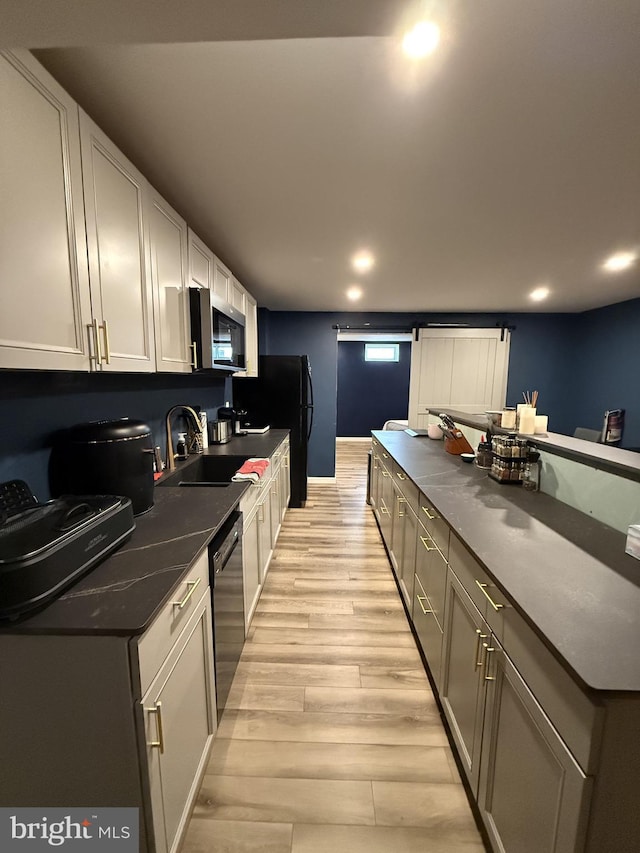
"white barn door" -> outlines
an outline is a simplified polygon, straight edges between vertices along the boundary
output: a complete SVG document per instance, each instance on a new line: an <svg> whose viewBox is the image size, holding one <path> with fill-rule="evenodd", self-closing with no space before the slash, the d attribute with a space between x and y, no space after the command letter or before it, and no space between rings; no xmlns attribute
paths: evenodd
<svg viewBox="0 0 640 853"><path fill-rule="evenodd" d="M418 340L412 343L409 409L409 426L423 429L429 422L428 410L433 408L454 409L469 413L483 413L487 410L501 409L505 405L510 336L509 330L484 328L427 328L419 330Z"/></svg>

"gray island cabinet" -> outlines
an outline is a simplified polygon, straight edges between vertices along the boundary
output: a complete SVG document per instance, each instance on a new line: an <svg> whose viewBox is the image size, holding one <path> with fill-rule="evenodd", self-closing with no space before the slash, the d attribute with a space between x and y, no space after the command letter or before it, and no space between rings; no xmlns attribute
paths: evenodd
<svg viewBox="0 0 640 853"><path fill-rule="evenodd" d="M640 848L640 814L636 806L636 787L640 766L640 564L624 553L624 535L546 495L503 487L486 477L486 472L445 453L442 443L393 431L372 433L371 501L406 608L451 734L458 761L493 850L510 853L633 853Z"/></svg>

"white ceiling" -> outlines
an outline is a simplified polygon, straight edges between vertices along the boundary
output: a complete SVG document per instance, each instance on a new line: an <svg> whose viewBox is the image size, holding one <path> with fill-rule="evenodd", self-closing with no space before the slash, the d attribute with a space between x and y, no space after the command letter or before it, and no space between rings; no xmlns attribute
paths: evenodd
<svg viewBox="0 0 640 853"><path fill-rule="evenodd" d="M636 0L442 0L422 3L442 26L443 42L437 53L416 67L401 55L395 29L409 4L388 0L190 0L160 4L151 0L57 0L0 0L4 45L64 46L35 53L266 308L344 311L578 311L640 296L640 265L614 277L598 267L611 252L640 248L640 3ZM349 256L363 246L377 255L376 269L360 278L349 270ZM546 303L531 303L528 292L545 283L552 292ZM357 304L346 300L345 288L359 281L365 294Z"/></svg>

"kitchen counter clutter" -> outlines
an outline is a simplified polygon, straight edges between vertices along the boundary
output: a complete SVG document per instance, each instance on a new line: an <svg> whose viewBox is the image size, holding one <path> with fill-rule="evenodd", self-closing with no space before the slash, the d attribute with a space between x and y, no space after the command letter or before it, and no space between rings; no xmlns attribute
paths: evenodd
<svg viewBox="0 0 640 853"><path fill-rule="evenodd" d="M229 662L237 658L249 620L243 621L242 595L254 608L289 497L288 430L273 430L263 435L239 437L178 463L170 485L156 484L152 509L136 518L136 529L125 544L40 612L0 627L0 750L7 773L0 790L0 805L8 807L127 807L139 810L139 853L176 853L204 772L217 724L216 699L222 708L226 690L216 690L216 672L220 673L220 686L228 690ZM229 482L233 468L249 457L269 458L270 464L258 482ZM226 482L218 486L199 485L188 472L206 460L225 472ZM223 613L213 642L212 599L224 588L234 611ZM209 552L215 549L215 581L211 581ZM239 507L245 516L240 550ZM234 643L234 658L225 643Z"/></svg>
<svg viewBox="0 0 640 853"><path fill-rule="evenodd" d="M625 535L544 493L502 488L481 469L445 452L442 442L398 432L373 432L371 501L408 614L442 708L460 764L493 849L507 853L600 853L604 850L636 851L640 834L640 818L634 805L634 784L640 764L640 661L637 652L640 635L640 574L637 561L625 553Z"/></svg>
<svg viewBox="0 0 640 853"><path fill-rule="evenodd" d="M227 486L215 488L156 487L153 507L149 512L136 518L136 528L130 539L111 556L43 610L19 622L1 625L0 632L46 634L81 634L86 633L132 635L140 634L146 629L194 560L205 548L250 487L244 483L231 483ZM270 456L287 435L286 430L272 430L263 435L238 437L225 445L206 448L206 456ZM197 462L198 456L190 456L186 462L176 464L179 471Z"/></svg>

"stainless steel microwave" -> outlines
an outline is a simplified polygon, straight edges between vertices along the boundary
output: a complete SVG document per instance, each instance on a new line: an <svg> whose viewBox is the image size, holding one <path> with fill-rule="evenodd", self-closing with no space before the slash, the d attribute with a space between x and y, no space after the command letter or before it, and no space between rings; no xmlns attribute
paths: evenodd
<svg viewBox="0 0 640 853"><path fill-rule="evenodd" d="M214 368L229 371L240 371L246 368L245 345L245 318L237 309L206 288L189 288L190 306L191 335L193 355L193 365L195 370Z"/></svg>

